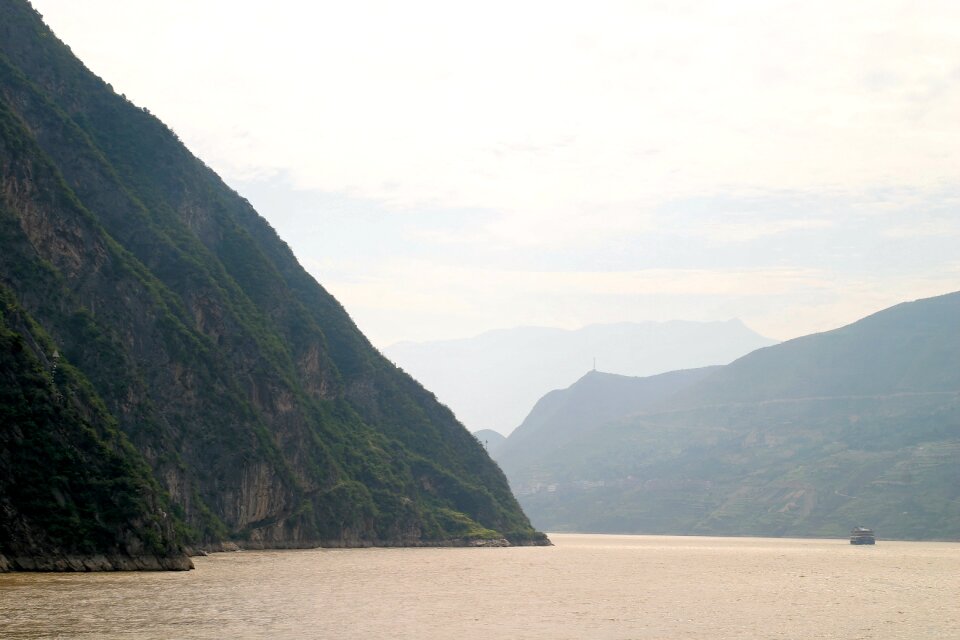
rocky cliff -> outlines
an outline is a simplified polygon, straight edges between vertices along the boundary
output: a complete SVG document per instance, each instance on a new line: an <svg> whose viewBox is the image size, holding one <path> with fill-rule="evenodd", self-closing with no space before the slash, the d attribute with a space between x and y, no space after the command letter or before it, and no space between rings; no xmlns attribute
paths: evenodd
<svg viewBox="0 0 960 640"><path fill-rule="evenodd" d="M0 556L0 570L188 569L193 567L180 544L182 522L167 514L172 510L169 500L130 446L82 376L61 357L54 344L4 289L0 289L0 425Z"/></svg>
<svg viewBox="0 0 960 640"><path fill-rule="evenodd" d="M341 306L299 266L288 247L259 215L187 149L164 124L120 96L76 60L25 1L2 0L0 10L0 281L11 303L49 338L49 344L89 387L89 395L102 409L93 422L112 422L129 464L149 467L159 500L170 500L173 528L161 535L163 545L214 544L227 540L258 546L310 546L320 544L422 544L464 539L507 538L519 543L539 539L510 493L503 475L477 442L429 392L382 357L358 330ZM0 527L22 522L23 503L7 501ZM1 465L0 475L15 483L21 468ZM162 509L148 501L141 505L146 518ZM29 549L21 530L17 549ZM7 436L17 423L3 423Z"/></svg>

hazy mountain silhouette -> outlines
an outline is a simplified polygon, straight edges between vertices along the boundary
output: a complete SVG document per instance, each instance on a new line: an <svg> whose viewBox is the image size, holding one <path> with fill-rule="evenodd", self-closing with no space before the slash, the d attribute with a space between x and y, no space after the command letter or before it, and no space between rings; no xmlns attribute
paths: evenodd
<svg viewBox="0 0 960 640"><path fill-rule="evenodd" d="M737 319L725 322L687 322L683 321L606 324L591 325L578 330L526 327L493 331L468 339L420 343L404 342L386 348L383 353L437 394L440 401L449 406L463 423L473 430L492 429L506 434L519 425L538 399L550 390L567 387L595 366L601 371L632 376L651 375L673 370L725 364L755 349L775 343L749 329Z"/></svg>

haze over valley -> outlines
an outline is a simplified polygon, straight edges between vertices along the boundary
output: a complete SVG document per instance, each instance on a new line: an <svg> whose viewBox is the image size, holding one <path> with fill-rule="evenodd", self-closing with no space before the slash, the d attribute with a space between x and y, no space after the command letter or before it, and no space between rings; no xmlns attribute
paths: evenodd
<svg viewBox="0 0 960 640"><path fill-rule="evenodd" d="M650 375L677 369L725 364L755 349L775 342L757 334L737 320L709 323L679 321L594 325L571 331L552 328L530 327L493 331L469 339L419 343L400 343L383 349L384 354L434 392L470 430L491 429L507 435L520 424L535 402L550 390L568 386L594 367L605 372L636 376Z"/></svg>

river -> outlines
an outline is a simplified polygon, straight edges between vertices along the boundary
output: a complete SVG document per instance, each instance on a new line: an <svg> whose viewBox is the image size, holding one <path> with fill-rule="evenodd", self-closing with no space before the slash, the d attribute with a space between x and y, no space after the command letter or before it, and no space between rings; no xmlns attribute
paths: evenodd
<svg viewBox="0 0 960 640"><path fill-rule="evenodd" d="M881 541L874 547L854 547L841 540L818 540L553 534L554 547L508 548L331 549L221 553L195 559L195 571L180 573L0 574L0 638L272 638L541 639L721 639L744 638L931 639L960 638L960 544Z"/></svg>

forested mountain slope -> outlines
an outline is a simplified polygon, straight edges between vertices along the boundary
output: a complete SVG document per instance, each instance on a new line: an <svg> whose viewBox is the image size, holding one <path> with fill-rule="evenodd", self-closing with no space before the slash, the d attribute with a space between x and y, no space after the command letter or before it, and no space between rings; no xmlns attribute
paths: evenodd
<svg viewBox="0 0 960 640"><path fill-rule="evenodd" d="M717 403L746 402L784 398L801 398L941 392L957 392L960 385L960 292L897 305L835 330L806 336L755 351L735 361L710 378L678 395L671 404L679 407Z"/></svg>
<svg viewBox="0 0 960 640"><path fill-rule="evenodd" d="M592 431L609 421L642 412L696 383L717 371L720 367L705 367L697 369L675 371L648 377L632 377L592 371L566 389L552 391L539 400L523 422L492 454L513 482L515 488L522 488L540 481L538 470L549 468L550 472L545 479L557 480L559 470L552 461L557 453L564 451L571 442L588 441Z"/></svg>
<svg viewBox="0 0 960 640"><path fill-rule="evenodd" d="M641 409L610 414L611 401L579 405L583 417L573 438L564 419L555 416L540 427L538 437L504 465L515 491L536 525L551 530L680 534L842 536L858 523L876 528L880 537L918 539L960 539L960 292L899 305L839 329L760 349ZM497 455L505 455L510 439Z"/></svg>
<svg viewBox="0 0 960 640"><path fill-rule="evenodd" d="M508 489L505 478L480 445L430 393L382 357L362 335L339 304L302 269L287 246L249 205L188 151L162 122L126 100L86 69L46 27L26 1L1 0L0 17L0 281L11 304L40 329L103 410L87 419L116 425L120 453L132 467L146 465L157 484L157 504L144 503L145 514L156 514L160 503L169 498L179 534L164 534L163 548L237 540L247 545L302 546L321 544L421 544L504 536L518 543L538 539ZM41 365L30 360L6 372L8 382ZM15 521L28 505L12 504L1 516ZM0 476L13 481L18 468L2 463ZM6 325L11 341L24 336L22 325ZM36 353L39 362L49 361L51 353ZM0 547L0 556L22 552ZM18 425L4 423L6 437Z"/></svg>

